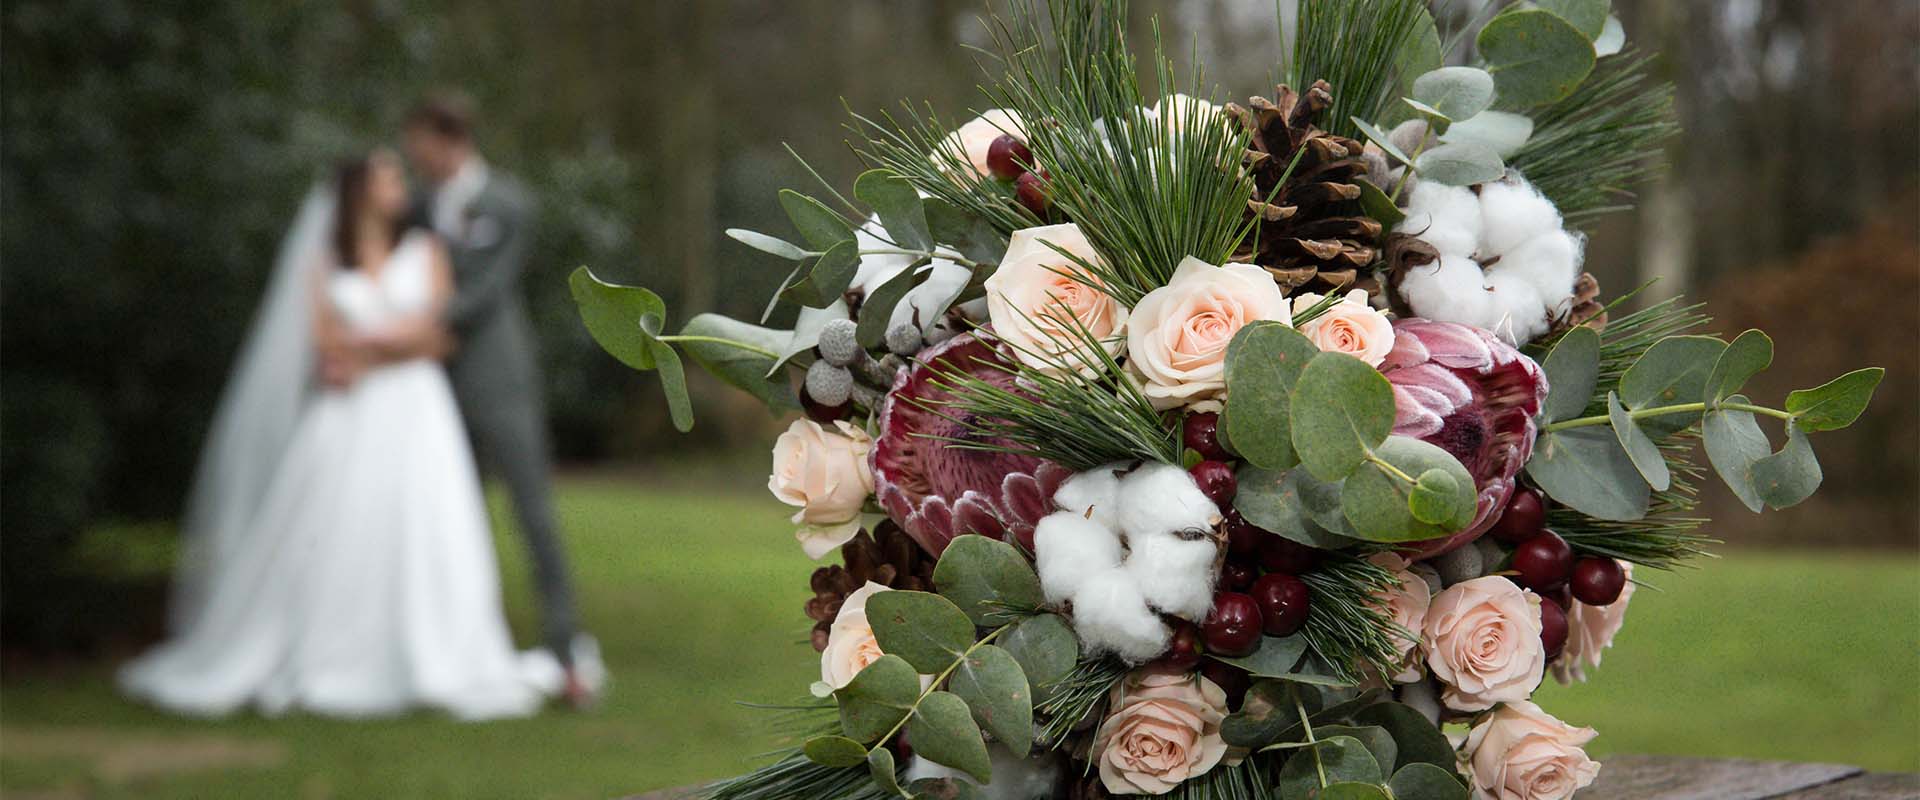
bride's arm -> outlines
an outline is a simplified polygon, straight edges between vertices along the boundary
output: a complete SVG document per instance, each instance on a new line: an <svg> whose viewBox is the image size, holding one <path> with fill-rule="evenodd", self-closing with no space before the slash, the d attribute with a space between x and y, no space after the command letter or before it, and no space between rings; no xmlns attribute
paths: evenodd
<svg viewBox="0 0 1920 800"><path fill-rule="evenodd" d="M309 271L310 279L309 295L311 307L314 341L318 356L319 377L325 385L338 388L352 384L366 367L366 361L361 355L352 335L345 327L327 293L329 270L324 263L316 262Z"/></svg>
<svg viewBox="0 0 1920 800"><path fill-rule="evenodd" d="M366 339L364 344L376 360L383 362L399 361L425 357L442 358L451 352L453 341L444 321L444 311L451 298L453 286L450 262L445 246L436 236L429 240L431 301L424 308L397 320L378 334Z"/></svg>

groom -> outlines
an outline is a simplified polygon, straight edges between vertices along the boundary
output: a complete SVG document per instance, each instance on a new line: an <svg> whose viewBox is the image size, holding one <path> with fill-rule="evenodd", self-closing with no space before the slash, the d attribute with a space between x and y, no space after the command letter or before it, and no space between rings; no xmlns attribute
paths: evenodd
<svg viewBox="0 0 1920 800"><path fill-rule="evenodd" d="M464 418L482 460L506 483L532 556L542 605L543 638L565 671L565 699L577 708L592 704L600 678L596 644L578 631L568 569L552 508L549 453L535 345L518 286L531 241L533 212L530 199L514 178L489 167L473 146L471 108L462 96L442 95L423 100L405 118L404 141L409 160L431 185L416 202L415 223L431 229L445 241L451 258L455 288L443 318L455 341L446 365Z"/></svg>

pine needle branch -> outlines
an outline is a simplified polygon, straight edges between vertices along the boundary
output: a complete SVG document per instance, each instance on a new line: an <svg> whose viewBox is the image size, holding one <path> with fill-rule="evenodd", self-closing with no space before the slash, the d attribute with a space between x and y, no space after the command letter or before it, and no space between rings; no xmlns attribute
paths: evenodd
<svg viewBox="0 0 1920 800"><path fill-rule="evenodd" d="M797 752L792 752L780 760L739 776L723 779L702 788L696 795L703 800L791 800L795 798L808 798L812 800L886 800L890 795L879 788L866 767L829 767L816 764Z"/></svg>
<svg viewBox="0 0 1920 800"><path fill-rule="evenodd" d="M1674 89L1671 83L1649 77L1650 57L1624 52L1603 58L1592 75L1569 96L1536 113L1533 137L1508 161L1555 204L1569 221L1578 221L1631 206L1632 189L1663 166L1663 144L1679 130L1672 111Z"/></svg>
<svg viewBox="0 0 1920 800"><path fill-rule="evenodd" d="M1375 120L1384 118L1397 97L1401 85L1415 76L1401 75L1398 66L1401 54L1411 45L1426 11L1424 0L1319 0L1299 3L1298 30L1291 62L1286 65L1287 81L1302 91L1315 80L1326 80L1332 89L1333 105L1322 117L1324 128L1337 135L1357 138L1362 135L1352 118Z"/></svg>
<svg viewBox="0 0 1920 800"><path fill-rule="evenodd" d="M1398 637L1412 638L1412 634L1393 621L1391 614L1374 599L1400 586L1392 571L1345 553L1327 553L1317 568L1299 576L1311 590L1313 609L1300 633L1336 679L1358 684L1368 668L1380 675L1392 675L1397 669Z"/></svg>
<svg viewBox="0 0 1920 800"><path fill-rule="evenodd" d="M928 107L922 111L903 101L900 116L883 111L877 120L848 110L853 122L846 129L861 140L854 152L871 166L884 167L905 178L922 192L946 202L971 215L988 221L1002 234L1042 224L1036 216L1015 201L1013 185L978 174L966 155L947 139L952 128ZM1024 137L1021 130L1002 131Z"/></svg>
<svg viewBox="0 0 1920 800"><path fill-rule="evenodd" d="M1110 691L1129 672L1129 667L1117 659L1104 657L1082 658L1065 677L1045 688L1046 695L1035 707L1036 714L1041 718L1040 738L1050 750L1059 748L1078 725L1104 703Z"/></svg>

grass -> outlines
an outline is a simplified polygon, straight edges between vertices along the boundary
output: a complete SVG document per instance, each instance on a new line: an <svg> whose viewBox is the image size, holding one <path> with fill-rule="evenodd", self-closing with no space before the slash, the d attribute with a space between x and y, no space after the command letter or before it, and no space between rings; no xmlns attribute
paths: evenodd
<svg viewBox="0 0 1920 800"><path fill-rule="evenodd" d="M177 719L125 701L111 691L111 664L17 668L0 675L0 793L10 797L608 797L741 772L774 743L755 727L760 714L730 701L790 699L817 675L800 610L810 565L791 542L778 504L750 490L691 490L652 479L597 477L564 481L561 499L587 624L601 640L617 682L605 705L594 714L549 713L534 719L472 725L425 714L374 723L246 716L217 722ZM1734 551L1702 570L1654 577L1664 590L1639 592L1625 630L1592 684L1542 689L1540 702L1563 719L1600 729L1595 753L1636 752L1847 762L1883 770L1920 770L1920 569L1911 553ZM501 540L511 618L522 642L533 640L531 597L519 542Z"/></svg>

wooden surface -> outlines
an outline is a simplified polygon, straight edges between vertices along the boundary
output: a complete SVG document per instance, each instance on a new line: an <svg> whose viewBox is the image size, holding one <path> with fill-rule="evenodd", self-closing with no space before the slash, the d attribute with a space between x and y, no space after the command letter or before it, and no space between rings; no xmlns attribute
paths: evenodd
<svg viewBox="0 0 1920 800"><path fill-rule="evenodd" d="M1920 800L1920 774L1866 773L1856 767L1832 764L1811 764L1723 759L1699 759L1624 755L1605 759L1597 782L1579 793L1580 800L1843 800ZM692 796L687 789L669 789L639 795L628 800L684 800Z"/></svg>

